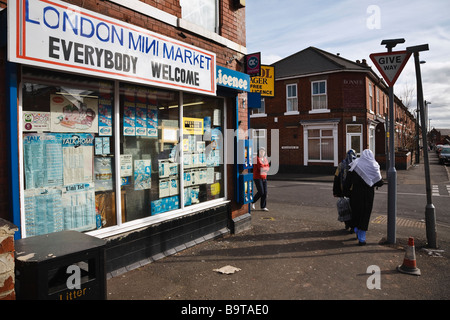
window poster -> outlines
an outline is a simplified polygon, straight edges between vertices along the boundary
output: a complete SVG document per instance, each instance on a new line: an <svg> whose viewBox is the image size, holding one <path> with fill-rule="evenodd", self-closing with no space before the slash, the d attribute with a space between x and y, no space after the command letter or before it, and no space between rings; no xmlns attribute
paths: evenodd
<svg viewBox="0 0 450 320"><path fill-rule="evenodd" d="M103 98L99 100L99 104L98 109L99 115L98 124L99 128L98 132L99 136L112 136L112 101L109 99L105 99Z"/></svg>
<svg viewBox="0 0 450 320"><path fill-rule="evenodd" d="M137 103L136 106L135 118L136 136L147 136L147 105L143 103Z"/></svg>
<svg viewBox="0 0 450 320"><path fill-rule="evenodd" d="M33 133L24 134L23 148L24 146L24 160L25 182L25 189L61 186L63 185L63 167L62 144L62 134L55 134L45 133L41 134Z"/></svg>
<svg viewBox="0 0 450 320"><path fill-rule="evenodd" d="M40 132L45 131L50 131L50 113L48 112L33 112L23 111L23 132L36 131Z"/></svg>
<svg viewBox="0 0 450 320"><path fill-rule="evenodd" d="M203 135L204 131L203 127L203 123L204 119L202 118L192 118L184 117L183 120L183 134L186 135Z"/></svg>
<svg viewBox="0 0 450 320"><path fill-rule="evenodd" d="M95 196L94 183L79 183L65 186L62 191L61 203L64 220L64 229L69 229L83 231L83 230L94 229L96 225Z"/></svg>
<svg viewBox="0 0 450 320"><path fill-rule="evenodd" d="M135 103L130 101L125 101L124 106L123 131L124 136L135 136L136 134L135 112L136 113L135 107Z"/></svg>
<svg viewBox="0 0 450 320"><path fill-rule="evenodd" d="M113 190L113 183L112 162L112 158L108 157L94 157L94 165L95 187L95 191L108 191Z"/></svg>
<svg viewBox="0 0 450 320"><path fill-rule="evenodd" d="M52 94L50 97L51 123L51 132L85 132L98 133L98 98L74 98L77 96L67 96L56 94Z"/></svg>
<svg viewBox="0 0 450 320"><path fill-rule="evenodd" d="M132 155L130 154L124 154L120 155L120 162L121 166L120 169L121 177L125 177L132 176L133 174L132 159Z"/></svg>
<svg viewBox="0 0 450 320"><path fill-rule="evenodd" d="M135 190L139 190L150 189L151 187L151 160L134 160L134 188Z"/></svg>
<svg viewBox="0 0 450 320"><path fill-rule="evenodd" d="M168 179L161 179L159 182L159 197L162 198L170 196L170 180Z"/></svg>
<svg viewBox="0 0 450 320"><path fill-rule="evenodd" d="M149 106L147 110L147 135L148 137L157 138L158 136L158 112L156 106Z"/></svg>
<svg viewBox="0 0 450 320"><path fill-rule="evenodd" d="M24 202L26 215L25 216L25 228L27 236L33 236L55 232L64 230L64 217L62 208L61 197L62 192L60 188L39 188L35 189L25 190L24 195Z"/></svg>
<svg viewBox="0 0 450 320"><path fill-rule="evenodd" d="M63 169L64 185L76 183L91 182L93 181L93 166L94 138L92 134L63 134L62 140L63 160Z"/></svg>

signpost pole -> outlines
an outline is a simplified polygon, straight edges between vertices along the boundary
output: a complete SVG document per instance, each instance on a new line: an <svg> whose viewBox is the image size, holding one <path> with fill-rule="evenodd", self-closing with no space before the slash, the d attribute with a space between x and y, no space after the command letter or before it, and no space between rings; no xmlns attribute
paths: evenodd
<svg viewBox="0 0 450 320"><path fill-rule="evenodd" d="M410 55L404 55L402 61L402 54L392 52L392 50L397 44L406 42L404 39L390 39L388 40L383 40L380 44L386 46L388 53L384 55L394 59L383 59L379 58L381 54L375 54L371 55L371 58L374 62L389 84L389 128L388 132L389 138L389 146L387 158L389 158L389 164L387 177L388 179L388 219L387 240L389 244L396 244L396 222L397 200L396 196L397 192L397 173L395 167L395 129L394 106L394 84L406 62ZM388 66L388 62L395 65ZM394 70L394 73L389 72L389 70Z"/></svg>
<svg viewBox="0 0 450 320"><path fill-rule="evenodd" d="M407 51L414 53L417 87L417 96L419 108L422 132L424 159L424 163L426 186L427 202L425 211L426 233L429 248L437 248L436 223L435 208L432 202L429 162L427 136L427 125L425 117L424 102L422 85L419 56L419 52L429 50L428 44L426 44L407 48Z"/></svg>
<svg viewBox="0 0 450 320"><path fill-rule="evenodd" d="M388 241L391 245L396 243L396 217L397 201L396 197L397 191L397 174L395 166L395 154L394 115L394 93L393 84L389 88L389 155L388 182L388 230L387 228L388 236Z"/></svg>

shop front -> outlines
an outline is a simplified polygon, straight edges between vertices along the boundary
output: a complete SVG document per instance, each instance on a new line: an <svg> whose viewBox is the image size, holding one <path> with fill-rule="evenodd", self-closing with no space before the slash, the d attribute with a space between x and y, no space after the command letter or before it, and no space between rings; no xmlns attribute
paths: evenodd
<svg viewBox="0 0 450 320"><path fill-rule="evenodd" d="M225 94L221 96L221 84L216 83L216 54L97 13L58 1L27 0L8 2L8 57L7 76L9 89L8 106L11 120L17 115L18 123L10 126L11 152L14 158L14 142L17 138L16 174L18 195L12 199L13 223L19 227L18 238L25 238L67 230L75 230L108 240L106 249L107 271L112 272L134 265L145 263L212 237L228 233L233 209L232 180L227 179L230 169L224 162L228 155L226 129L235 129L230 119L237 117L238 94L248 91L243 81L225 83Z"/></svg>

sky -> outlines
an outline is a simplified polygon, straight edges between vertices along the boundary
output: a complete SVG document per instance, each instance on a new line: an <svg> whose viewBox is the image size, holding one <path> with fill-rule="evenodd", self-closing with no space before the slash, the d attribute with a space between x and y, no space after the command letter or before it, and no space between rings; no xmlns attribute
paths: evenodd
<svg viewBox="0 0 450 320"><path fill-rule="evenodd" d="M430 49L419 53L420 61L425 61L420 66L422 77L424 100L432 103L428 105L428 116L431 128L450 129L450 0L395 0L369 0L246 0L246 36L248 53L261 52L262 64L268 65L298 52L308 47L313 46L352 61L365 59L377 75L381 76L368 55L375 53L387 52L386 46L381 45L381 40L403 38L405 43L397 45L392 51L402 51L411 46L428 44ZM409 99L409 110L414 114L417 106L416 75L413 55L411 56L394 86L394 94L406 104Z"/></svg>

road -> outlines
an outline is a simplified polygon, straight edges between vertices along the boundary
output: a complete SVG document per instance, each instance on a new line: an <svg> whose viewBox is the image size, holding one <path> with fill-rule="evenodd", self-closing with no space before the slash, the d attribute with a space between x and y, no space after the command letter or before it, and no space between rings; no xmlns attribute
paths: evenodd
<svg viewBox="0 0 450 320"><path fill-rule="evenodd" d="M268 207L281 203L294 205L316 207L336 207L336 199L332 194L332 183L328 182L284 181L269 181L268 189L269 187ZM405 219L420 222L424 222L425 216L425 207L427 203L427 199L425 177L422 167L421 171L414 168L408 170L407 177L404 172L398 172L397 187L397 218L401 221ZM448 227L450 232L450 183L448 173L450 166L439 165L437 155L433 152L429 153L430 165L431 189L432 195L432 202L435 207L436 223L441 226ZM387 184L376 190L372 219L386 217L387 215L388 187ZM424 166L423 160L418 166Z"/></svg>

